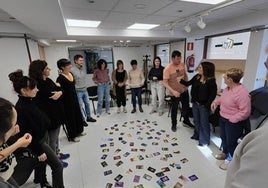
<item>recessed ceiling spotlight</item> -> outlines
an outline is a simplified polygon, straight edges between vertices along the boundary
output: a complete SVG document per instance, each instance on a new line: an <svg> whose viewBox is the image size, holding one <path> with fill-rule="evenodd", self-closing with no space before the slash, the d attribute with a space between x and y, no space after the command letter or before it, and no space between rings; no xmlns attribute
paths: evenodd
<svg viewBox="0 0 268 188"><path fill-rule="evenodd" d="M144 9L148 6L145 4L136 4L133 6L137 9Z"/></svg>
<svg viewBox="0 0 268 188"><path fill-rule="evenodd" d="M131 40L126 40L127 43L131 42Z"/></svg>

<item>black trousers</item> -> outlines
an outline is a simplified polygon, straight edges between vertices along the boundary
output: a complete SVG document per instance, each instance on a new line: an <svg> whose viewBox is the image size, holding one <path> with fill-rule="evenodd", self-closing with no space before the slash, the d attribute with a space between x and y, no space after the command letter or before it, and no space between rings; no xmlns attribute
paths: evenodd
<svg viewBox="0 0 268 188"><path fill-rule="evenodd" d="M189 104L189 94L187 89L184 93L181 93L180 97L171 97L171 116L172 126L176 126L177 124L177 114L179 102L181 102L182 106L182 116L184 119L184 121L189 121L190 111L191 110Z"/></svg>
<svg viewBox="0 0 268 188"><path fill-rule="evenodd" d="M118 87L116 84L115 88L116 90L116 94L117 106L120 107L121 107L121 105L125 107L126 105L126 101L125 90L125 86L123 87Z"/></svg>

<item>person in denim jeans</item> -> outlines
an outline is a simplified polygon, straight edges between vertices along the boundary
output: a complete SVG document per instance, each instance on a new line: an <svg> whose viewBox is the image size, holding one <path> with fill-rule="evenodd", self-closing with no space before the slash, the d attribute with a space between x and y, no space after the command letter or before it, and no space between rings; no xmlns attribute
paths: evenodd
<svg viewBox="0 0 268 188"><path fill-rule="evenodd" d="M88 126L86 122L96 122L96 120L91 117L90 107L90 103L89 98L87 91L86 78L86 73L84 69L83 70L84 59L82 55L77 54L77 55L74 56L74 60L75 66L72 67L71 71L74 77L75 81L75 88L77 93L78 101L80 106L81 114L82 112L83 122L84 126ZM85 115L86 112L86 117ZM85 109L85 113L84 111Z"/></svg>
<svg viewBox="0 0 268 188"><path fill-rule="evenodd" d="M223 91L220 97L215 99L211 106L211 110L215 110L218 105L220 106L220 118L219 122L221 129L221 135L223 151L226 157L226 159L219 167L224 170L227 170L229 164L232 159L234 151L238 143L237 140L242 136L244 127L245 127L247 121L245 120L249 117L251 110L251 103L250 96L245 86L240 83L240 81L243 76L243 70L235 68L230 68L232 69L227 70L224 76L224 81L227 86Z"/></svg>
<svg viewBox="0 0 268 188"><path fill-rule="evenodd" d="M102 112L103 103L103 99L105 99L105 105L106 113L109 114L110 114L110 80L107 67L107 63L104 59L100 59L97 63L97 69L95 70L92 78L95 84L98 85L97 93L98 95L97 115L99 118Z"/></svg>
<svg viewBox="0 0 268 188"><path fill-rule="evenodd" d="M192 85L191 94L191 98L193 105L192 107L193 111L194 127L195 125L194 133L191 139L199 140L199 146L206 146L210 144L210 124L209 122L210 108L212 101L216 98L217 88L215 77L215 67L213 63L209 62L201 62L197 69L198 73L189 81L181 80L180 83L187 86Z"/></svg>

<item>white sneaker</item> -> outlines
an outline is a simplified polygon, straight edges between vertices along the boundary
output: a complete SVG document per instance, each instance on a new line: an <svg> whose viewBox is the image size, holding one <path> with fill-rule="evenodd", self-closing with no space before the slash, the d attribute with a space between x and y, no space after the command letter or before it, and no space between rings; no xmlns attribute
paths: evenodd
<svg viewBox="0 0 268 188"><path fill-rule="evenodd" d="M78 135L80 138L80 136L84 136L88 134L85 132L83 132Z"/></svg>
<svg viewBox="0 0 268 188"><path fill-rule="evenodd" d="M126 113L127 113L127 111L125 107L123 107L123 112Z"/></svg>
<svg viewBox="0 0 268 188"><path fill-rule="evenodd" d="M228 169L228 165L229 165L231 161L226 160L221 164L220 164L219 168L223 170L227 170Z"/></svg>
<svg viewBox="0 0 268 188"><path fill-rule="evenodd" d="M73 138L69 141L74 142L80 142L80 139L76 137L74 138Z"/></svg>
<svg viewBox="0 0 268 188"><path fill-rule="evenodd" d="M121 111L119 107L118 106L117 113L119 114Z"/></svg>

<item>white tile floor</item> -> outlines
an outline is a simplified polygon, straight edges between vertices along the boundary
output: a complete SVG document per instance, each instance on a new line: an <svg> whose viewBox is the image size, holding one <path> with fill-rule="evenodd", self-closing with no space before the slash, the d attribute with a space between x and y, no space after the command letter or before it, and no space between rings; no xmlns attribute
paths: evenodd
<svg viewBox="0 0 268 188"><path fill-rule="evenodd" d="M172 188L178 182L182 183L183 187L194 188L223 187L225 178L225 171L219 169L218 165L222 161L218 161L212 156L219 152L218 147L213 142L219 143L219 138L216 136L212 136L212 142L210 146L206 148L201 148L197 146L197 141L191 140L190 137L194 130L183 126L179 122L177 132L172 132L170 128L171 126L171 120L167 116L167 112L160 118L157 113L149 115L150 107L143 104L144 113L137 112L134 114L130 114L131 108L130 102L128 102L128 113L116 114L117 107L111 108L111 115L104 114L98 119L96 123L91 123L85 128L86 136L82 137L80 143L71 143L67 141L63 132L61 132L61 148L62 152L71 154L71 156L67 161L69 165L64 171L64 180L66 188L105 188L107 183L112 183L115 188L115 182L114 178L120 173L124 177L118 182L124 182L124 188L132 188L137 185L142 184L144 188L154 188L161 187L155 182L160 179L154 174L160 172L162 167L169 167L170 171L164 174L170 179L165 182L167 188ZM34 188L39 186L32 183L33 180L32 176L22 188ZM138 156L141 155L145 159L132 162L130 159ZM156 152L160 152L160 156L154 156L150 159L145 156ZM168 158L167 161L159 160L166 154L172 154L172 157ZM178 177L182 175L188 178L188 182L183 183ZM180 164L182 169L177 169L170 166L171 163ZM133 180L135 175L141 176L139 183L134 183ZM195 174L199 178L192 182L188 177ZM150 175L153 178L149 181L143 178L144 174ZM155 168L157 172L153 173L146 169L149 167ZM105 176L103 171L112 170L112 174ZM102 167L100 163L104 161L108 162L108 166ZM113 138L114 146L111 148L109 138ZM114 164L121 160L123 164L118 167ZM128 143L124 144L118 140L118 136ZM103 161L101 158L103 154L107 154L107 158ZM137 148L139 152L132 152L130 148ZM180 160L185 158L189 161L183 164ZM136 165L143 165L143 169L136 169ZM118 131L110 128L117 124ZM122 155L126 152L130 152L129 156L125 157ZM113 160L114 156L120 156L120 160ZM106 153L101 152L106 148L110 150ZM50 173L48 169L48 180L51 181ZM167 151L162 151L163 146L169 149ZM173 151L179 150L180 154L174 154ZM152 142L158 142L160 145L152 145ZM129 146L129 142L134 142L134 146ZM171 143L178 143L178 146L172 146ZM105 144L108 146L101 148L101 144ZM142 146L141 143L147 143L146 147ZM114 152L118 149L122 149L119 153ZM126 173L130 168L133 173ZM126 127L121 126L127 121ZM136 126L140 124L143 130ZM145 149L145 152L139 151L139 149ZM137 135L137 131L141 131L140 135ZM165 138L169 143L163 142ZM172 138L178 138L174 142ZM155 126L153 121L158 122ZM155 133L160 131L161 135ZM154 138L159 136L160 140ZM151 135L153 139L148 139ZM126 133L121 136L120 133ZM144 121L145 125L141 125ZM141 141L139 137L143 138Z"/></svg>

